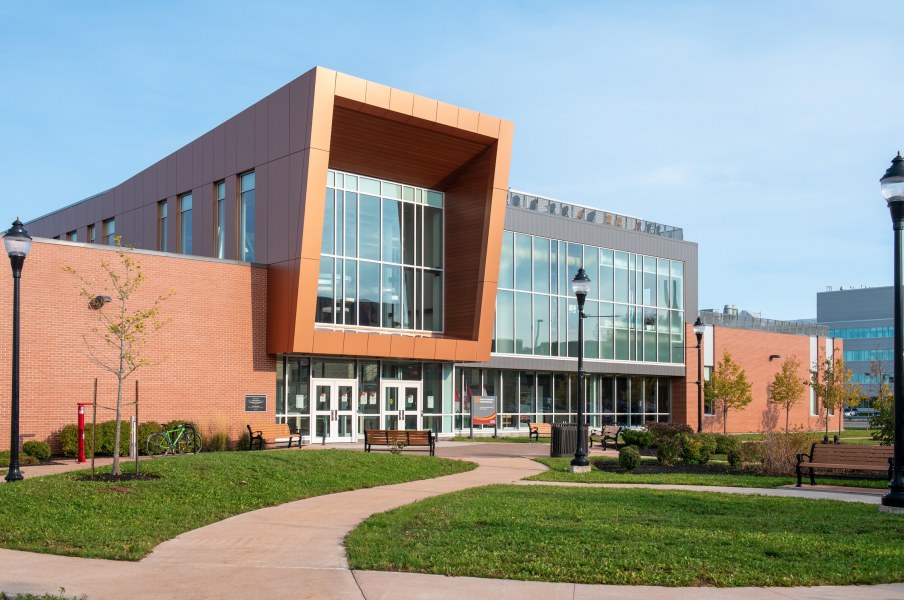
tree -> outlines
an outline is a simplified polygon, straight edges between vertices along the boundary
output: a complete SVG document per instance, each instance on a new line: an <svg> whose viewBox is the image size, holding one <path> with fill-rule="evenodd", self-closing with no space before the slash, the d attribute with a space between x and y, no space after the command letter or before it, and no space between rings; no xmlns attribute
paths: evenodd
<svg viewBox="0 0 904 600"><path fill-rule="evenodd" d="M845 407L857 405L862 401L864 395L860 386L851 382L854 373L845 366L843 358L839 358L835 360L826 359L812 375L812 384L815 392L822 406L826 411L826 439L828 439L829 415L834 411L838 411L838 434L841 434L843 411Z"/></svg>
<svg viewBox="0 0 904 600"><path fill-rule="evenodd" d="M747 406L752 400L751 390L753 385L747 380L746 373L740 364L733 361L728 352L723 354L723 359L717 365L710 378L711 392L715 407L722 412L723 422L723 433L727 433L727 414L730 409L738 409Z"/></svg>
<svg viewBox="0 0 904 600"><path fill-rule="evenodd" d="M87 357L95 364L114 375L117 380L117 390L112 475L117 477L122 475L120 464L120 442L123 388L124 381L138 369L154 363L144 353L149 337L167 322L161 319L161 305L173 292L158 296L145 308L130 309L137 293L145 279L140 263L121 246L121 241L118 236L115 240L119 264L115 265L106 260L102 260L100 266L106 278L106 282L98 283L78 273L74 268L67 266L63 268L80 280L79 294L88 301L97 318L98 324L91 327L90 331L83 335ZM103 307L108 301L113 305L108 308ZM100 291L110 296L99 295Z"/></svg>
<svg viewBox="0 0 904 600"><path fill-rule="evenodd" d="M894 441L894 398L892 390L889 384L889 378L882 363L878 361L872 361L870 370L870 374L877 382L877 395L872 406L878 411L869 418L869 427L874 430L871 435L874 439L879 440L882 445L892 445Z"/></svg>
<svg viewBox="0 0 904 600"><path fill-rule="evenodd" d="M792 355L783 361L780 370L769 385L770 401L782 406L786 412L786 433L789 433L789 416L791 408L800 401L806 389L807 381L799 377L800 362L796 355Z"/></svg>

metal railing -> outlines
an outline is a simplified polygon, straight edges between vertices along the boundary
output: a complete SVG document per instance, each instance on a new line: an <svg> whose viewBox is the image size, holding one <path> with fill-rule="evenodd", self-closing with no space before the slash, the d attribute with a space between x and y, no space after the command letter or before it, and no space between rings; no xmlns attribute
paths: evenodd
<svg viewBox="0 0 904 600"><path fill-rule="evenodd" d="M793 321L784 321L745 315L735 315L726 313L702 310L699 314L704 324L746 329L823 337L828 337L828 327L809 323Z"/></svg>
<svg viewBox="0 0 904 600"><path fill-rule="evenodd" d="M566 218L570 218L600 225L629 230L683 241L683 229L643 219L543 197L511 189L507 193L507 205L512 207Z"/></svg>

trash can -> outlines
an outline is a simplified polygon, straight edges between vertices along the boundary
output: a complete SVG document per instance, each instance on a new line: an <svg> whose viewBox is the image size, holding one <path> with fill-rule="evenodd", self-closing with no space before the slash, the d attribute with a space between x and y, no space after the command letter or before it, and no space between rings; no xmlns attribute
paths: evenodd
<svg viewBox="0 0 904 600"><path fill-rule="evenodd" d="M558 423L552 425L551 433L550 454L551 457L562 457L573 456L577 448L577 423ZM585 453L587 452L589 436L589 429L587 425L584 426L583 446Z"/></svg>

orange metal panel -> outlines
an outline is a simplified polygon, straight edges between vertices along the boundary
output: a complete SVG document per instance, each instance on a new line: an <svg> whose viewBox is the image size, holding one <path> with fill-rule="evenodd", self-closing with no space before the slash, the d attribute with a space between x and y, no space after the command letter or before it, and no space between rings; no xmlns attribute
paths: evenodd
<svg viewBox="0 0 904 600"><path fill-rule="evenodd" d="M436 123L457 129L458 119L459 108L455 106L439 101L437 104Z"/></svg>
<svg viewBox="0 0 904 600"><path fill-rule="evenodd" d="M406 116L411 116L413 111L414 94L393 88L390 92L390 98L389 109L394 112L402 114Z"/></svg>
<svg viewBox="0 0 904 600"><path fill-rule="evenodd" d="M292 288L296 279L297 260L270 265L268 269L267 298L268 302L267 317L267 343L268 353L273 354L290 352L289 334L292 329L290 325L292 320L297 288Z"/></svg>
<svg viewBox="0 0 904 600"><path fill-rule="evenodd" d="M367 354L368 338L368 334L363 334L351 332L345 332L344 335L343 354L346 356L363 356Z"/></svg>
<svg viewBox="0 0 904 600"><path fill-rule="evenodd" d="M424 360L435 360L437 338L419 337L415 339L413 355L414 358Z"/></svg>
<svg viewBox="0 0 904 600"><path fill-rule="evenodd" d="M474 133L478 133L479 117L479 113L470 109L460 108L459 107L457 127L460 129Z"/></svg>
<svg viewBox="0 0 904 600"><path fill-rule="evenodd" d="M500 118L482 113L479 113L477 133L490 137L497 138L499 134Z"/></svg>
<svg viewBox="0 0 904 600"><path fill-rule="evenodd" d="M313 335L313 345L312 352L316 354L333 355L343 355L343 349L344 333L336 331L314 330Z"/></svg>
<svg viewBox="0 0 904 600"><path fill-rule="evenodd" d="M477 343L473 341L463 340L459 340L456 344L456 361L465 362L477 362Z"/></svg>
<svg viewBox="0 0 904 600"><path fill-rule="evenodd" d="M335 94L336 72L317 66L315 73L311 111L310 147L326 151L330 149L331 128L334 105Z"/></svg>
<svg viewBox="0 0 904 600"><path fill-rule="evenodd" d="M497 287L496 282L488 282L486 281L481 283L481 304L478 312L475 318L479 318L477 333L477 339L479 347L480 360L484 361L489 360L489 356L493 334L494 321L495 317L495 304Z"/></svg>
<svg viewBox="0 0 904 600"><path fill-rule="evenodd" d="M390 108L390 87L380 84L368 81L367 83L365 104L362 108L363 111L378 115L383 113Z"/></svg>
<svg viewBox="0 0 904 600"><path fill-rule="evenodd" d="M434 359L437 360L450 361L454 361L456 356L456 347L457 341L449 338L436 338L436 346Z"/></svg>
<svg viewBox="0 0 904 600"><path fill-rule="evenodd" d="M506 190L494 188L489 209L489 220L487 224L487 235L485 244L485 260L481 269L480 280L485 281L497 282L501 255L501 247L505 216Z"/></svg>
<svg viewBox="0 0 904 600"><path fill-rule="evenodd" d="M390 355L395 358L414 358L414 338L409 336L392 336L391 343Z"/></svg>
<svg viewBox="0 0 904 600"><path fill-rule="evenodd" d="M299 265L299 277L297 285L297 298L295 306L295 316L294 339L292 343L292 352L300 352L311 353L313 346L313 328L316 305L316 286L309 283L316 282L319 274L320 259L309 259L301 258Z"/></svg>
<svg viewBox="0 0 904 600"><path fill-rule="evenodd" d="M510 169L514 125L510 121L500 120L499 134L496 146L496 154L495 167L493 177L493 188L508 190L508 184Z"/></svg>
<svg viewBox="0 0 904 600"><path fill-rule="evenodd" d="M304 215L301 236L301 257L319 260L322 246L322 235L329 153L312 148L310 152L307 168L306 186L304 192ZM316 281L316 279L303 281Z"/></svg>
<svg viewBox="0 0 904 600"><path fill-rule="evenodd" d="M413 101L412 116L416 118L425 120L435 124L436 119L438 102L435 100L421 96L414 95Z"/></svg>
<svg viewBox="0 0 904 600"><path fill-rule="evenodd" d="M367 356L378 357L390 357L391 341L391 336L383 334L368 334Z"/></svg>
<svg viewBox="0 0 904 600"><path fill-rule="evenodd" d="M356 77L339 72L337 72L336 77L335 93L337 97L341 97L363 104L366 100L366 91L367 81Z"/></svg>

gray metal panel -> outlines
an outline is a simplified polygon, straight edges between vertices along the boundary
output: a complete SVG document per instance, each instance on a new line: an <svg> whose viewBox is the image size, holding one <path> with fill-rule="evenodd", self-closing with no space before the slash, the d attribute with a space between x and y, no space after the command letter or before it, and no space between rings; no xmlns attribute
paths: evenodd
<svg viewBox="0 0 904 600"><path fill-rule="evenodd" d="M893 324L893 286L884 287L866 288L825 292L817 292L817 323L824 324L850 323L849 327L882 326L888 326ZM881 320L880 324L863 324L862 321Z"/></svg>
<svg viewBox="0 0 904 600"><path fill-rule="evenodd" d="M479 367L501 369L515 369L528 371L577 372L577 358L538 358L526 356L502 356L492 355L490 362L462 364L466 367ZM658 364L584 360L585 371L589 373L642 375L683 377L685 373L685 365L681 364L670 365Z"/></svg>
<svg viewBox="0 0 904 600"><path fill-rule="evenodd" d="M683 261L685 265L684 283L685 295L685 321L689 323L695 321L698 311L698 248L697 243L581 221L565 217L529 211L507 208L505 222L505 230L592 245L606 248Z"/></svg>

